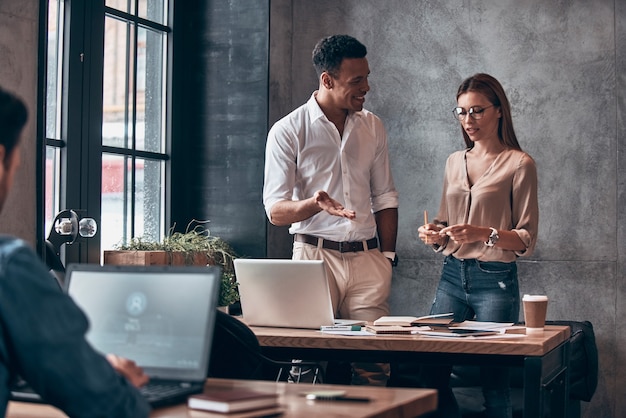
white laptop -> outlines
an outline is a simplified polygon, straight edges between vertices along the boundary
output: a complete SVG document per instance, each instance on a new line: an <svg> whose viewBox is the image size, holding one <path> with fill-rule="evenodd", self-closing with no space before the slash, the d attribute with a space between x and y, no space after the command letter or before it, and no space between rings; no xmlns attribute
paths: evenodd
<svg viewBox="0 0 626 418"><path fill-rule="evenodd" d="M250 326L261 326L318 329L322 326L345 324L357 324L363 321L335 319L331 299L324 262L320 260L260 259L247 259L239 258L234 260L235 272L239 288L241 307L244 321Z"/></svg>
<svg viewBox="0 0 626 418"><path fill-rule="evenodd" d="M150 377L150 384L140 389L152 406L184 402L190 394L202 392L207 375L210 356L221 272L218 267L164 266L122 266L87 264L73 264L68 267L64 288L89 318L90 327L86 337L95 349L104 354L111 353L134 360ZM44 402L28 387L12 391L12 399Z"/></svg>

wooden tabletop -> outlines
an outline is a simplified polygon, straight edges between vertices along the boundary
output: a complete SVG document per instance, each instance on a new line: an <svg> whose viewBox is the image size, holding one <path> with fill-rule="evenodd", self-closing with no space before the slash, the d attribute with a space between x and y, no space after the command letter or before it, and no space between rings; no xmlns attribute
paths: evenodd
<svg viewBox="0 0 626 418"><path fill-rule="evenodd" d="M263 347L288 347L313 349L350 350L400 352L447 353L528 356L543 356L570 337L570 327L548 325L542 335L524 335L514 334L509 338L459 337L433 337L421 335L376 335L356 336L339 335L323 333L317 330L262 327L251 327Z"/></svg>
<svg viewBox="0 0 626 418"><path fill-rule="evenodd" d="M220 379L207 379L206 391L219 387L242 388L279 393L279 407L268 410L234 414L222 414L191 410L185 404L156 409L149 416L153 418L212 418L216 417L227 418L240 418L279 413L284 418L306 418L314 416L360 418L358 417L389 418L416 417L435 410L437 402L437 391L432 389L410 389L363 386L320 385L279 383L263 381ZM67 416L57 409L47 405L10 402L6 417L11 418L64 418ZM322 389L345 390L347 396L371 398L371 402L307 401L302 392Z"/></svg>

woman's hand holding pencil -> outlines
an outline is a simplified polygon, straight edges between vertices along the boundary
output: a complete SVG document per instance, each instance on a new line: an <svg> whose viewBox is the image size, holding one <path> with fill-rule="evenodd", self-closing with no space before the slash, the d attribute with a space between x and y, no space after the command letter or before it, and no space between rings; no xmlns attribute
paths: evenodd
<svg viewBox="0 0 626 418"><path fill-rule="evenodd" d="M430 224L428 220L428 211L424 209L424 224L418 228L419 237L425 244L430 245L435 245L442 246L445 238L439 234L439 227L433 224Z"/></svg>

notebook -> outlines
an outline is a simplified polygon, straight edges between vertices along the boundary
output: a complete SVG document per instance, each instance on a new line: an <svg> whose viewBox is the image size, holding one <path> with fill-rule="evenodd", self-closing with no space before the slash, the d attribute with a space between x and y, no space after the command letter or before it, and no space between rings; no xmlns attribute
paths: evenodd
<svg viewBox="0 0 626 418"><path fill-rule="evenodd" d="M65 289L86 314L90 322L90 328L86 336L95 349L103 353L112 353L134 360L150 377L150 384L140 389L151 405L156 406L184 402L190 394L202 392L208 369L221 273L219 267L165 266L122 266L86 264L75 264L68 267L65 279ZM17 391L12 392L13 399L38 401L24 389L24 397Z"/></svg>
<svg viewBox="0 0 626 418"><path fill-rule="evenodd" d="M322 326L359 324L365 322L348 319L335 319L331 299L324 262L320 260L260 259L246 259L240 258L233 261L239 289L241 306L244 321L250 326L262 326L318 329Z"/></svg>

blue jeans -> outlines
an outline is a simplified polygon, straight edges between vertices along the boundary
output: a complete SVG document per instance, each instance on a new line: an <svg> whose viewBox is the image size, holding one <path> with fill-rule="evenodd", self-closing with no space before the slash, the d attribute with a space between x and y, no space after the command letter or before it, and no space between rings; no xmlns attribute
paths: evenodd
<svg viewBox="0 0 626 418"><path fill-rule="evenodd" d="M431 314L454 312L455 321L470 320L504 322L517 322L519 317L520 301L516 263L486 262L473 259L460 260L448 255L444 261L442 274L431 310ZM503 417L511 418L512 412L509 384L509 369L500 367L481 367L481 381L485 400L486 416L490 418ZM427 375L433 374L433 382L439 386L442 402L449 402L453 405L442 405L442 411L450 410L450 417L458 413L458 408L450 387L444 387L449 380L450 367L429 367Z"/></svg>
<svg viewBox="0 0 626 418"><path fill-rule="evenodd" d="M431 310L431 314L454 312L456 321L470 320L504 322L517 322L519 318L520 302L516 263L486 262L473 259L467 260L459 260L450 255L444 259L442 274Z"/></svg>

